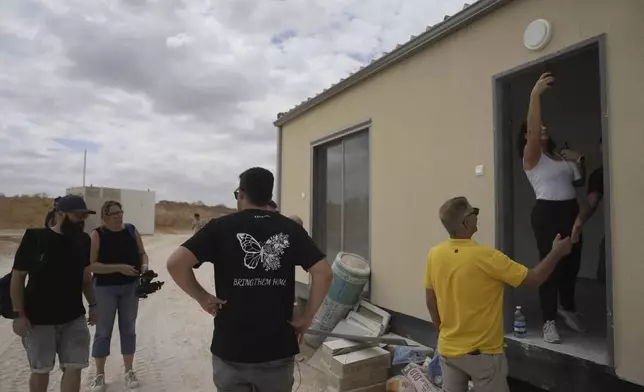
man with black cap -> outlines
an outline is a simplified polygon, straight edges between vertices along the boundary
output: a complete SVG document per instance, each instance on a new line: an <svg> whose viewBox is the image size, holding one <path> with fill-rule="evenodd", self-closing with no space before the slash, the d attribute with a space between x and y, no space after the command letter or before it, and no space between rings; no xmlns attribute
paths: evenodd
<svg viewBox="0 0 644 392"><path fill-rule="evenodd" d="M56 223L51 227L27 229L15 256L11 281L11 299L16 317L13 323L13 331L22 338L31 369L30 392L45 392L48 386L49 374L53 369L57 355L62 373L61 392L79 392L82 369L88 367L90 336L87 323L94 324L94 295L90 273L87 268L90 260L90 238L83 230L83 223L93 211L88 209L81 196L68 195L61 198L56 204ZM83 292L89 304L89 318L84 317L86 313L82 299ZM27 274L29 278L26 288L25 283Z"/></svg>

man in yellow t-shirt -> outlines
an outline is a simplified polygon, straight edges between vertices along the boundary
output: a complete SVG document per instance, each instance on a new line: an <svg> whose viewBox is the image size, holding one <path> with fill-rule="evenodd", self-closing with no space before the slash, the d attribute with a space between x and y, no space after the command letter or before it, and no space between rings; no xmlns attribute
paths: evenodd
<svg viewBox="0 0 644 392"><path fill-rule="evenodd" d="M444 202L439 211L440 220L450 235L448 240L432 248L428 254L425 277L426 301L433 323L439 332L438 351L441 357L441 366L443 378L443 391L448 392L466 392L470 378L478 392L496 392L509 391L506 379L508 373L507 364L503 351L503 291L506 283L514 287L523 286L537 287L547 279L561 258L570 253L572 246L570 238L563 239L559 236L554 240L551 252L532 270L512 260L500 251L478 244L471 239L477 229L479 209L472 207L465 197L457 197Z"/></svg>

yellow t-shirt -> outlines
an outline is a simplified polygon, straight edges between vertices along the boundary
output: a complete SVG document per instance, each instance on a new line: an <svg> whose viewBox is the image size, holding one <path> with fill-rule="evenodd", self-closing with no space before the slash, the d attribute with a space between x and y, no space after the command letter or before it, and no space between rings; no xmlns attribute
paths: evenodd
<svg viewBox="0 0 644 392"><path fill-rule="evenodd" d="M498 354L503 352L503 292L505 283L515 287L519 286L527 276L528 270L525 266L515 262L500 251L477 244L474 240L450 239L430 249L427 260L425 279L425 288L434 290L437 299L438 309L441 320L441 328L439 333L438 352L445 357L459 357L478 349L483 354Z"/></svg>

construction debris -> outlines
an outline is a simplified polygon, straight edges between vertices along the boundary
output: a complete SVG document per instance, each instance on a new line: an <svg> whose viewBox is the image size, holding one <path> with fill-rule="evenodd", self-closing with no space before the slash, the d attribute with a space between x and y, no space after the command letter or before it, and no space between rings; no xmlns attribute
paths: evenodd
<svg viewBox="0 0 644 392"><path fill-rule="evenodd" d="M387 334L391 318L389 313L366 301L360 300L346 316L337 322L332 331L321 330L316 327L307 331L307 335L318 337L307 341L325 341L308 363L327 376L327 392L384 392L389 389L393 392L434 392L439 390L430 380L428 373L430 360L434 355L434 350L403 337L391 333ZM393 374L394 378L387 380Z"/></svg>
<svg viewBox="0 0 644 392"><path fill-rule="evenodd" d="M370 343L364 342L360 342L352 341L344 339L338 339L336 340L329 340L325 342L322 346L322 350L323 354L327 356L332 357L336 355L345 354L374 346Z"/></svg>
<svg viewBox="0 0 644 392"><path fill-rule="evenodd" d="M391 354L387 351L377 346L347 353L332 356L329 350L323 350L322 359L322 367L328 382L329 390L335 392L342 392L378 386L379 389L374 389L380 391L384 390L391 364Z"/></svg>
<svg viewBox="0 0 644 392"><path fill-rule="evenodd" d="M341 334L332 332L328 332L312 329L307 330L307 334L327 337L344 339L359 342L370 343L373 345L385 344L394 345L400 345L404 346L409 345L408 341L402 338L388 335L377 337L364 336Z"/></svg>
<svg viewBox="0 0 644 392"><path fill-rule="evenodd" d="M387 381L386 388L386 392L416 392L415 388L411 381L407 377L403 375L400 375L393 377Z"/></svg>
<svg viewBox="0 0 644 392"><path fill-rule="evenodd" d="M311 327L316 330L329 332L333 330L342 319L344 319L351 310L355 311L355 307L360 301L361 294L370 276L370 267L368 262L358 255L343 252L339 252L332 265L333 279L330 289L321 306L315 316ZM306 343L313 347L318 348L324 340L323 336L313 334L309 334L305 336Z"/></svg>
<svg viewBox="0 0 644 392"><path fill-rule="evenodd" d="M439 392L440 390L429 381L425 372L422 367L411 362L408 366L403 369L403 374L411 381L415 388L417 392Z"/></svg>

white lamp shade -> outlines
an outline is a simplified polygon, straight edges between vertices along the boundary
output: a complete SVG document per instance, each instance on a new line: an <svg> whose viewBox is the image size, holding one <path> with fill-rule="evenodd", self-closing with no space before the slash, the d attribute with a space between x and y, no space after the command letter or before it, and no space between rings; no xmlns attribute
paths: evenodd
<svg viewBox="0 0 644 392"><path fill-rule="evenodd" d="M552 38L552 26L546 19L537 19L528 25L524 33L524 44L527 49L533 51L539 51L546 47Z"/></svg>

